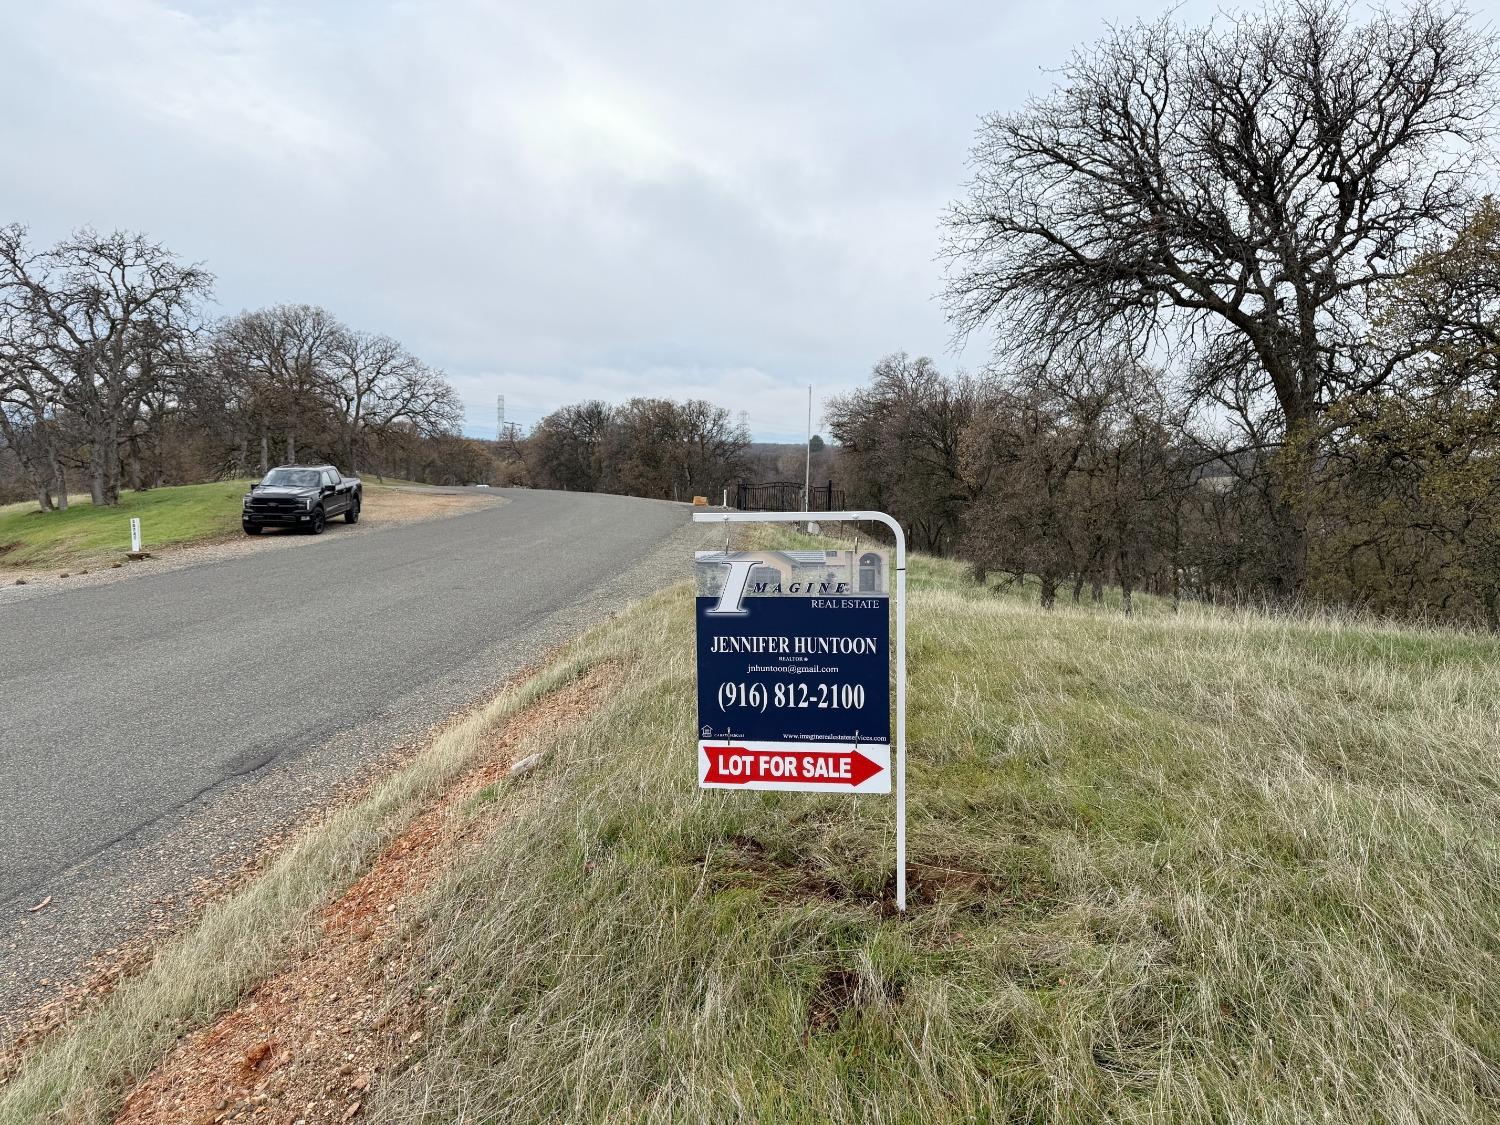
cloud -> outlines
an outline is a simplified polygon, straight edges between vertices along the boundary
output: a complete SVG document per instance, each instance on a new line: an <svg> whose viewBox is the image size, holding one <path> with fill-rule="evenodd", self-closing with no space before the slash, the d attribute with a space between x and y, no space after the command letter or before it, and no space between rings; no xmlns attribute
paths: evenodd
<svg viewBox="0 0 1500 1125"><path fill-rule="evenodd" d="M843 3L690 4L262 3L65 0L33 6L15 0L4 14L10 48L0 87L6 106L26 106L0 123L0 192L7 214L49 239L78 224L143 229L216 272L225 311L286 300L321 303L352 324L391 333L455 378L476 434L493 428L494 394L505 392L518 418L586 397L701 396L747 413L758 438L795 438L803 429L807 382L823 397L859 383L879 356L901 347L953 366L985 357L947 355L948 331L938 304L937 217L959 188L977 115L1013 106L1050 81L1037 67L1062 63L1076 38L1123 14L1115 4Z"/></svg>

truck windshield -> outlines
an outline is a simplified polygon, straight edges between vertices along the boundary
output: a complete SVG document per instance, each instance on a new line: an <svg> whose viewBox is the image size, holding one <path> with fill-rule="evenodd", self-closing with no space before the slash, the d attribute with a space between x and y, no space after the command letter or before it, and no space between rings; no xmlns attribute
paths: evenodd
<svg viewBox="0 0 1500 1125"><path fill-rule="evenodd" d="M313 488L319 485L321 475L319 471L310 469L272 469L260 483L264 486L273 486L303 488Z"/></svg>

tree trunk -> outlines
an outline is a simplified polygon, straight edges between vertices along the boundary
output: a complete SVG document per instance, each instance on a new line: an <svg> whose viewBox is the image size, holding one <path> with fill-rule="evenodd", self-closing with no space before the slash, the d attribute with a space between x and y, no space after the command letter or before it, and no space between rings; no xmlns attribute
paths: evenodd
<svg viewBox="0 0 1500 1125"><path fill-rule="evenodd" d="M1173 509L1173 537L1171 557L1171 588L1172 610L1175 615L1180 609L1181 583L1181 507L1182 501L1179 495Z"/></svg>
<svg viewBox="0 0 1500 1125"><path fill-rule="evenodd" d="M1289 601L1297 597L1304 589L1307 575L1307 549L1305 520L1293 505L1283 500L1276 503L1274 508L1276 560L1277 570L1274 581L1275 589L1282 598Z"/></svg>
<svg viewBox="0 0 1500 1125"><path fill-rule="evenodd" d="M1076 605L1080 605L1083 587L1085 583L1085 577L1081 571L1074 574L1072 586L1072 603Z"/></svg>
<svg viewBox="0 0 1500 1125"><path fill-rule="evenodd" d="M296 441L294 432L289 430L286 437L286 464L296 464Z"/></svg>
<svg viewBox="0 0 1500 1125"><path fill-rule="evenodd" d="M1097 604L1102 602L1103 598L1103 589L1104 585L1101 571L1095 571L1092 576L1091 585L1091 598L1092 602Z"/></svg>
<svg viewBox="0 0 1500 1125"><path fill-rule="evenodd" d="M111 416L107 422L104 464L104 493L106 506L119 506L120 479L119 432L117 419Z"/></svg>
<svg viewBox="0 0 1500 1125"><path fill-rule="evenodd" d="M1122 608L1125 615L1130 616L1133 611L1133 577L1126 554L1122 550L1118 560L1119 582L1122 594Z"/></svg>
<svg viewBox="0 0 1500 1125"><path fill-rule="evenodd" d="M1490 587L1485 598L1486 620L1488 631L1493 634L1500 633L1500 587Z"/></svg>
<svg viewBox="0 0 1500 1125"><path fill-rule="evenodd" d="M1318 452L1316 431L1311 406L1293 409L1284 404L1288 421L1285 447L1273 465L1274 496L1271 501L1271 514L1275 531L1276 564L1275 589L1284 600L1293 600L1305 590L1308 570L1308 535L1306 513L1312 503Z"/></svg>
<svg viewBox="0 0 1500 1125"><path fill-rule="evenodd" d="M260 476L264 477L269 472L269 449L268 436L263 425L260 437L259 466Z"/></svg>
<svg viewBox="0 0 1500 1125"><path fill-rule="evenodd" d="M106 497L106 473L105 464L106 456L104 443L96 437L92 447L90 460L91 476L90 490L91 494L91 501L94 506L105 506L107 502Z"/></svg>
<svg viewBox="0 0 1500 1125"><path fill-rule="evenodd" d="M43 459L43 467L45 471L45 478L39 484L39 488L48 495L48 503L43 505L43 510L55 509L65 511L67 508L67 489L65 473L49 438L44 446Z"/></svg>
<svg viewBox="0 0 1500 1125"><path fill-rule="evenodd" d="M128 444L128 466L130 481L131 490L138 492L142 490L142 477L139 453L137 442L133 438Z"/></svg>
<svg viewBox="0 0 1500 1125"><path fill-rule="evenodd" d="M1055 606L1057 587L1057 579L1055 574L1045 572L1041 576L1041 584L1040 603L1042 608L1051 611Z"/></svg>

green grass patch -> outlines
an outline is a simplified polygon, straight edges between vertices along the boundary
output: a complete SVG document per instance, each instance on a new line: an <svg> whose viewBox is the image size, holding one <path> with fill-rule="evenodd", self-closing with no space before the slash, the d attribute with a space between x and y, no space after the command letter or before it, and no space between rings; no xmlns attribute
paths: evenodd
<svg viewBox="0 0 1500 1125"><path fill-rule="evenodd" d="M250 481L227 481L208 484L158 488L140 492L122 492L118 507L97 507L74 498L65 512L41 512L34 502L0 507L0 567L37 568L69 565L122 557L130 548L129 520L133 517L141 519L143 547L147 551L222 537L238 531L242 499Z"/></svg>
<svg viewBox="0 0 1500 1125"><path fill-rule="evenodd" d="M93 506L86 497L70 497L69 509L59 512L42 512L33 501L0 506L0 568L23 569L66 568L122 558L130 548L129 520L134 517L142 521L143 550L151 552L240 535L241 500L253 481L246 479L121 493L120 504L115 508ZM384 483L365 483L365 494L374 499L385 487L420 489L428 486L388 478Z"/></svg>

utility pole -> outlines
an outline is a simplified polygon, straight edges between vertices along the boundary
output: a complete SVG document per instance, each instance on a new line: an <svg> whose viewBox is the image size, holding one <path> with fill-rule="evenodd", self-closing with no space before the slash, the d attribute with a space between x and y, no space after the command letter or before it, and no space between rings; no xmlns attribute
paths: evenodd
<svg viewBox="0 0 1500 1125"><path fill-rule="evenodd" d="M809 384L808 391L807 432L805 454L804 502L803 507L804 512L810 510L810 464L812 427L813 389Z"/></svg>

